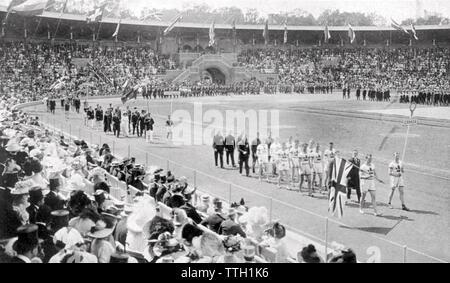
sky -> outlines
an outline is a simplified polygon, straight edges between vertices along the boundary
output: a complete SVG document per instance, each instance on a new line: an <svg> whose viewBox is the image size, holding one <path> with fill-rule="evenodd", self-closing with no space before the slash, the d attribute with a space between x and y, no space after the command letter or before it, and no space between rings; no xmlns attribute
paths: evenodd
<svg viewBox="0 0 450 283"><path fill-rule="evenodd" d="M392 18L400 21L408 18L412 18L416 17L418 9L423 17L423 10L440 13L446 17L450 17L450 0L208 0L210 1L202 0L121 0L137 14L143 7L148 6L156 9L169 8L173 8L182 9L191 6L205 3L213 8L227 7L234 6L240 8L244 11L250 8L257 8L261 15L267 15L268 13L287 12L294 9L299 8L311 13L316 16L326 9L338 9L342 11L370 13L374 12L386 18ZM11 0L0 0L0 4L6 6ZM417 2L422 3L417 6Z"/></svg>

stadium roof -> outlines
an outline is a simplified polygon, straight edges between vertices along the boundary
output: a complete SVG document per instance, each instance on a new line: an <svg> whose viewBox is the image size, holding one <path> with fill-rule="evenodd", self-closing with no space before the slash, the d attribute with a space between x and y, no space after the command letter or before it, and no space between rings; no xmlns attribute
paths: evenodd
<svg viewBox="0 0 450 283"><path fill-rule="evenodd" d="M54 18L58 19L60 16L62 20L77 21L86 21L86 15L68 14L66 13L62 14L58 12L49 12L45 11L43 14L37 17L50 18ZM122 19L121 24L126 25L153 26L151 27L166 27L170 25L170 22L153 20L143 21L128 19ZM175 26L179 28L204 29L209 29L211 24L212 23L187 23L180 21ZM395 31L397 30L389 26L388 27L372 26L354 26L352 30L359 31ZM288 31L323 31L325 26L298 26L288 25L287 27ZM450 24L446 25L429 25L415 26L416 30L445 30L450 29ZM264 24L254 25L256 24L248 24L242 25L236 24L236 30L264 30ZM329 26L329 31L348 31L348 26ZM113 24L118 23L119 19L104 17L102 22L108 24L108 23ZM215 24L215 29L231 29L231 24ZM277 30L281 31L284 30L284 25L269 25L269 30ZM6 6L0 6L0 12L6 12ZM407 25L406 29L410 29Z"/></svg>

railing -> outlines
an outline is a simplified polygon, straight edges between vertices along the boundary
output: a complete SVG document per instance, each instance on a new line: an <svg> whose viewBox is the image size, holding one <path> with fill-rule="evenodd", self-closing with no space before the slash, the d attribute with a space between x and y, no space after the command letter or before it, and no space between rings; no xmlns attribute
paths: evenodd
<svg viewBox="0 0 450 283"><path fill-rule="evenodd" d="M228 204L243 198L247 200L249 206L263 206L268 209L270 220L280 220L288 229L286 240L290 244L291 257L295 258L298 251L303 247L311 243L315 245L319 253L325 258L336 248L342 244L353 249L361 262L447 262L440 259L377 235L367 233L367 229L353 227L336 220L318 214L311 211L306 207L300 207L286 201L278 199L276 195L269 195L238 185L168 159L130 146L128 141L118 139L90 130L83 126L79 127L69 124L65 121L58 121L53 117L45 115L39 115L42 122L57 133L63 133L72 139L76 136L91 144L96 143L100 144L107 143L111 146L113 155L132 156L136 158L136 162L145 166L158 165L164 169L173 171L177 176L186 176L194 186L214 197L218 197ZM113 178L108 178L113 189L111 194L116 198L123 199L130 203L137 191L128 187L128 193L124 194L127 188L117 180Z"/></svg>

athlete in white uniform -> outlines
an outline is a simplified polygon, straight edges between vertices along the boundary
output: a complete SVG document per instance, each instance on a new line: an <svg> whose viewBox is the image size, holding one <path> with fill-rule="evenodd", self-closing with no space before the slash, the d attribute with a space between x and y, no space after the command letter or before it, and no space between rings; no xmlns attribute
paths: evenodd
<svg viewBox="0 0 450 283"><path fill-rule="evenodd" d="M257 146L257 153L256 151L257 159L257 164L259 169L259 173L260 179L263 175L264 172L265 174L267 164L269 163L269 152L268 145L265 143L261 143L261 144Z"/></svg>
<svg viewBox="0 0 450 283"><path fill-rule="evenodd" d="M270 147L270 155L271 157L270 162L272 163L273 175L276 175L277 173L276 166L278 157L277 155L278 151L282 148L278 138L277 137Z"/></svg>
<svg viewBox="0 0 450 283"><path fill-rule="evenodd" d="M321 191L323 190L322 185L324 168L323 164L322 153L320 150L320 145L318 142L314 151L310 153L312 159L313 165L313 179L312 183L316 185L316 179L318 176L319 180L318 186Z"/></svg>
<svg viewBox="0 0 450 283"><path fill-rule="evenodd" d="M323 159L324 171L325 181L324 179L324 184L328 184L328 174L329 166L330 162L334 159L334 154L335 156L336 151L334 148L334 143L332 142L330 142L330 147L324 151Z"/></svg>
<svg viewBox="0 0 450 283"><path fill-rule="evenodd" d="M278 187L282 186L281 185L281 180L283 176L288 176L289 174L289 151L287 148L286 143L283 143L281 148L277 153L277 170L279 175L278 178Z"/></svg>
<svg viewBox="0 0 450 283"><path fill-rule="evenodd" d="M302 149L298 156L299 157L300 167L299 173L300 175L300 179L299 190L301 191L304 180L306 179L308 183L308 195L312 197L312 186L311 177L312 167L311 158L307 151L307 145L308 147L307 143L303 144Z"/></svg>
<svg viewBox="0 0 450 283"><path fill-rule="evenodd" d="M296 140L289 150L290 161L291 173L292 182L294 182L296 175L300 176L299 175L299 158L298 156L301 149L300 148L300 144L299 140Z"/></svg>
<svg viewBox="0 0 450 283"><path fill-rule="evenodd" d="M390 177L391 189L391 191L389 195L389 200L388 204L391 209L394 207L391 204L393 196L395 192L395 189L398 188L400 197L400 199L402 206L402 210L409 211L409 209L405 206L404 197L404 186L405 188L403 175L404 173L404 167L402 161L400 161L400 155L397 151L395 154L394 152L394 160L389 164L389 168L388 173Z"/></svg>
<svg viewBox="0 0 450 283"><path fill-rule="evenodd" d="M376 200L376 195L375 178L377 178L376 172L375 170L375 166L372 162L372 155L368 154L366 157L366 162L361 165L360 172L361 185L362 195L360 205L360 213L364 214L363 209L366 195L369 191L370 194L375 216L380 216L377 211Z"/></svg>
<svg viewBox="0 0 450 283"><path fill-rule="evenodd" d="M311 139L308 144L307 151L308 154L310 154L314 152L315 150L315 141L312 139Z"/></svg>

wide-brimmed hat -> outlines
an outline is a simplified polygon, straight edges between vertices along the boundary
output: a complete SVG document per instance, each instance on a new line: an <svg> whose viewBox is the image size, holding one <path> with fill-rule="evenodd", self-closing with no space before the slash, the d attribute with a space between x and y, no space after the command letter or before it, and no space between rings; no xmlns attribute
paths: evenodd
<svg viewBox="0 0 450 283"><path fill-rule="evenodd" d="M242 215L244 215L247 211L246 207L241 205L236 208L236 213L241 216Z"/></svg>
<svg viewBox="0 0 450 283"><path fill-rule="evenodd" d="M29 194L29 190L33 187L33 181L29 180L25 180L27 181L20 181L16 183L14 188L10 191L11 195L24 195Z"/></svg>
<svg viewBox="0 0 450 283"><path fill-rule="evenodd" d="M111 235L112 234L114 229L110 228L106 228L107 225L106 224L103 220L99 220L96 224L86 236L97 239L102 239L107 237Z"/></svg>
<svg viewBox="0 0 450 283"><path fill-rule="evenodd" d="M39 244L38 230L38 226L34 224L27 224L17 228L16 233L17 231L17 239L13 244L12 248L17 251L18 246L21 245L34 246Z"/></svg>
<svg viewBox="0 0 450 283"><path fill-rule="evenodd" d="M168 232L173 233L174 229L174 224L170 221L159 216L155 216L153 219L146 223L142 229L145 238L150 240L155 239L157 239L159 235L165 232Z"/></svg>
<svg viewBox="0 0 450 283"><path fill-rule="evenodd" d="M30 157L41 159L44 156L41 150L34 148L36 149L31 150L29 154Z"/></svg>
<svg viewBox="0 0 450 283"><path fill-rule="evenodd" d="M6 147L6 151L11 152L17 152L21 150L23 148L16 142L13 142L9 143Z"/></svg>

